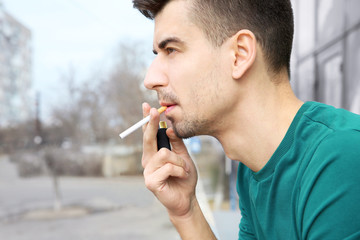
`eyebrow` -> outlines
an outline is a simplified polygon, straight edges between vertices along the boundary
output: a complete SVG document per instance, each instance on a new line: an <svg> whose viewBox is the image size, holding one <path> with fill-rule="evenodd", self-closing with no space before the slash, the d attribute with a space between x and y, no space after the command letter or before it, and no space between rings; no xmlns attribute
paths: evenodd
<svg viewBox="0 0 360 240"><path fill-rule="evenodd" d="M178 43L183 44L183 41L176 37L170 37L168 38L167 38L163 40L158 44L158 48L161 49L165 49L168 44L171 43ZM157 52L154 47L153 52L155 54L157 54Z"/></svg>

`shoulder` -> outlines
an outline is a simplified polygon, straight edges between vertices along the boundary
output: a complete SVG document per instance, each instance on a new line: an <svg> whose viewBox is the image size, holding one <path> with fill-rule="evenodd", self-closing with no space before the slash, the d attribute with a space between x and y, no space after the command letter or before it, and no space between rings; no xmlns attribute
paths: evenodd
<svg viewBox="0 0 360 240"><path fill-rule="evenodd" d="M360 167L360 116L343 109L339 109L325 104L314 102L309 102L310 107L303 114L304 118L301 124L301 133L300 137L305 144L301 145L304 151L309 151L308 160L306 164L306 171L304 175L305 179L309 178L309 174L317 174L320 170L323 174L325 169L328 171L337 171L341 169L345 172L351 170L347 168Z"/></svg>
<svg viewBox="0 0 360 240"><path fill-rule="evenodd" d="M319 144L313 156L314 165L317 161L321 163L325 162L333 164L337 166L351 167L360 166L360 130L354 129L348 129L344 130L336 130L327 135Z"/></svg>
<svg viewBox="0 0 360 240"><path fill-rule="evenodd" d="M351 129L349 130L333 131L321 140L315 150L307 166L302 179L303 184L315 184L314 180L318 184L322 182L321 179L326 179L323 183L329 184L334 183L340 180L360 180L360 176L359 172L360 168L360 131ZM345 182L345 184L349 184L352 182Z"/></svg>
<svg viewBox="0 0 360 240"><path fill-rule="evenodd" d="M309 102L310 106L304 114L305 117L312 122L320 124L330 129L335 131L352 129L360 131L360 115L350 112L344 109L338 108L324 104L315 102Z"/></svg>
<svg viewBox="0 0 360 240"><path fill-rule="evenodd" d="M360 200L360 192L357 185L360 181L360 131L356 129L346 129L344 130L335 130L322 139L318 145L302 177L302 181L300 189L299 206L302 215L303 237L320 236L334 237L337 239L342 239L354 233L359 230L357 224L360 220L360 206L358 203ZM324 237L321 239L328 239Z"/></svg>

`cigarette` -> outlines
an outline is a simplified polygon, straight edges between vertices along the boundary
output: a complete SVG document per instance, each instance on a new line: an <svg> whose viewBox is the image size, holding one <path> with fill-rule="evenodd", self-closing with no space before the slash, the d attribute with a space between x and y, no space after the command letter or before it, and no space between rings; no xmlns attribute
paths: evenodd
<svg viewBox="0 0 360 240"><path fill-rule="evenodd" d="M120 134L119 135L121 139L122 139L129 135L133 132L137 130L137 129L141 127L145 124L149 122L150 118L150 115L137 122L132 126ZM165 106L158 108L157 110L160 114L164 112L165 111L167 107Z"/></svg>

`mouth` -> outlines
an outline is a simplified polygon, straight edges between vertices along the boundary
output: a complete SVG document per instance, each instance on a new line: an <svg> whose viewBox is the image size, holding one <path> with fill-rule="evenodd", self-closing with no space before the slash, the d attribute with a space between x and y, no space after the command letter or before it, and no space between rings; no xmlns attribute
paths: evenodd
<svg viewBox="0 0 360 240"><path fill-rule="evenodd" d="M165 111L165 115L166 115L172 111L177 105L178 104L172 103L160 103L161 106L166 106L167 108Z"/></svg>

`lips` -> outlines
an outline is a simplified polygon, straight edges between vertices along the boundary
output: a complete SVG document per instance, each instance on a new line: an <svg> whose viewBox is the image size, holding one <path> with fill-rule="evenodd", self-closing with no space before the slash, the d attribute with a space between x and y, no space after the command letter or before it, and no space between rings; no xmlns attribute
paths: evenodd
<svg viewBox="0 0 360 240"><path fill-rule="evenodd" d="M164 106L165 106L168 108L165 110L165 114L167 114L171 112L177 105L178 104L170 103L162 103L159 105Z"/></svg>
<svg viewBox="0 0 360 240"><path fill-rule="evenodd" d="M167 114L171 111L173 111L171 110L177 106L175 105L168 105L166 111L165 109L165 114Z"/></svg>

